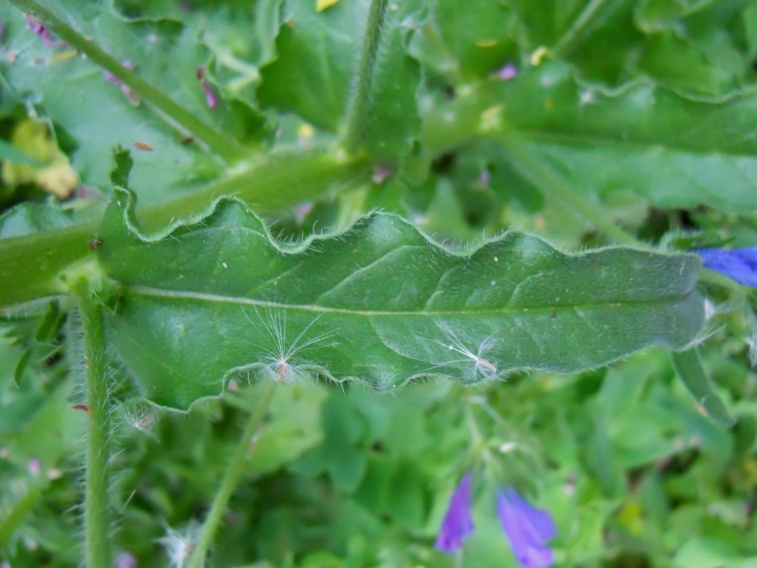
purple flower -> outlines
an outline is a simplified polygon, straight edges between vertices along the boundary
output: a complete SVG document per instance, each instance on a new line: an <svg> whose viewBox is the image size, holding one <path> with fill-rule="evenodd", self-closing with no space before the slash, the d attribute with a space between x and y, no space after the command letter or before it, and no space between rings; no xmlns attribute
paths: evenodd
<svg viewBox="0 0 757 568"><path fill-rule="evenodd" d="M497 508L501 523L509 541L515 557L524 568L547 568L554 563L553 551L544 545L556 535L556 527L553 520L548 512L534 508L520 496L514 488L509 487L504 490L498 489L497 494Z"/></svg>
<svg viewBox="0 0 757 568"><path fill-rule="evenodd" d="M746 248L727 250L712 248L708 248L700 249L696 251L702 259L704 267L721 273L744 286L757 287L757 247L751 248Z"/></svg>
<svg viewBox="0 0 757 568"><path fill-rule="evenodd" d="M512 79L518 75L518 71L516 66L512 63L509 63L493 74L496 76L496 77L504 81Z"/></svg>
<svg viewBox="0 0 757 568"><path fill-rule="evenodd" d="M452 495L449 506L442 523L439 535L434 547L446 553L452 553L461 547L465 538L471 534L474 528L471 512L471 495L472 473L467 473L462 479Z"/></svg>

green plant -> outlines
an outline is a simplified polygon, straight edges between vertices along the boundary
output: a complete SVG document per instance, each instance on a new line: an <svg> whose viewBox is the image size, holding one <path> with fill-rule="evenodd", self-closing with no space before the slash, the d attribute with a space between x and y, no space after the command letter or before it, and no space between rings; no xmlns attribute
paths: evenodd
<svg viewBox="0 0 757 568"><path fill-rule="evenodd" d="M247 470L248 445L283 386L316 376L330 383L363 383L384 393L423 379L445 377L462 384L488 383L529 372L586 374L653 345L672 350L674 366L703 412L723 425L733 424L729 411L708 381L696 349L708 335L704 280L736 306L729 324L739 334L752 325L749 293L702 269L694 248L715 242L716 228L728 235L753 228L753 219L737 215L755 207L754 73L756 10L746 2L547 2L434 0L198 2L47 2L12 0L3 7L2 107L9 129L25 123L21 109L46 123L53 141L67 156L80 181L74 198L37 200L26 182L6 180L7 213L0 219L0 303L24 351L14 375L26 390L36 362L62 353L68 364L76 360L78 329L83 330L86 399L77 404L88 422L84 527L87 566L110 565L109 474L114 414L130 412L138 429L151 422L156 408L186 411L221 396L250 415L228 466L202 474L222 481L203 524L187 543L172 531L173 564L201 567L239 479ZM300 471L330 469L336 484L353 490L362 473L349 468L355 457L336 455L297 462ZM350 436L351 410L330 398L314 411L325 413L322 438ZM17 144L2 145L2 158L33 177L47 158L34 159ZM299 430L293 442L283 438L271 471L288 463L286 444L316 445ZM674 209L696 210L710 207L700 220L683 222ZM6 517L0 541L7 544L21 517ZM604 464L603 488L612 495L618 473ZM55 388L17 399L46 405ZM449 396L449 407L470 405L460 393ZM671 369L652 352L647 367ZM703 230L703 235L685 234L686 222ZM53 364L39 373L64 376ZM475 451L491 461L485 441ZM543 236L510 231L521 226Z"/></svg>

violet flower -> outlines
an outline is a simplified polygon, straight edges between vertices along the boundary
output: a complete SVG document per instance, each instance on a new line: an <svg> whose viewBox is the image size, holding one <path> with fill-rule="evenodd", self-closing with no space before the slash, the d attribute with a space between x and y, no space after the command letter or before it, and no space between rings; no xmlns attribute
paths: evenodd
<svg viewBox="0 0 757 568"><path fill-rule="evenodd" d="M518 71L516 66L513 63L509 63L503 67L499 70L494 73L495 76L501 80L506 81L514 78L518 75Z"/></svg>
<svg viewBox="0 0 757 568"><path fill-rule="evenodd" d="M554 561L553 551L547 547L546 543L556 535L556 527L553 520L548 512L534 508L518 494L514 488L509 487L504 490L498 489L497 494L497 507L500 520L515 556L519 563L525 568L546 568L552 565Z"/></svg>
<svg viewBox="0 0 757 568"><path fill-rule="evenodd" d="M471 495L472 473L467 473L463 477L452 495L448 509L443 520L438 538L434 547L446 553L451 553L461 548L463 542L472 532L474 528L471 512Z"/></svg>
<svg viewBox="0 0 757 568"><path fill-rule="evenodd" d="M708 248L700 249L696 251L702 259L704 267L718 272L745 286L757 287L757 247L726 250L714 248Z"/></svg>

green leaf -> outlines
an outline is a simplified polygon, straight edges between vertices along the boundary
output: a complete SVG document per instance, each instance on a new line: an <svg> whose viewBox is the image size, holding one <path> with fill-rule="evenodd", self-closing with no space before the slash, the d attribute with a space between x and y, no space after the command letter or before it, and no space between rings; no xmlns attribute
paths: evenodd
<svg viewBox="0 0 757 568"><path fill-rule="evenodd" d="M30 235L38 232L69 227L72 223L71 213L54 204L42 204L30 202L24 202L0 216L0 239Z"/></svg>
<svg viewBox="0 0 757 568"><path fill-rule="evenodd" d="M730 426L734 424L734 420L717 394L713 389L701 363L698 353L694 348L686 351L674 353L673 360L676 372L683 381L701 409L714 420L725 426Z"/></svg>
<svg viewBox="0 0 757 568"><path fill-rule="evenodd" d="M260 104L284 111L294 112L314 125L331 130L337 129L346 110L352 79L356 71L362 36L362 32L367 16L367 2L341 2L327 10L317 12L315 2L303 1L290 1L285 3L283 21L275 44L277 57L273 62L261 69L262 82L257 93Z"/></svg>
<svg viewBox="0 0 757 568"><path fill-rule="evenodd" d="M740 16L751 3L747 0L723 2L691 2L675 0L652 0L641 2L626 0L594 0L590 2L550 1L535 3L522 0L508 0L516 15L516 34L525 53L542 50L556 58L568 61L577 68L581 77L610 86L619 87L640 77L651 78L656 84L693 96L723 96L735 89L754 82L754 75L750 68L752 59L742 39Z"/></svg>
<svg viewBox="0 0 757 568"><path fill-rule="evenodd" d="M385 0L372 0L360 64L357 70L358 76L353 86L353 94L347 120L346 132L347 142L367 151L375 161L396 165L400 159L409 154L420 131L420 119L417 108L417 93L421 76L419 63L406 53L407 36L414 27L414 16L417 11L419 0L405 0L396 4Z"/></svg>
<svg viewBox="0 0 757 568"><path fill-rule="evenodd" d="M503 66L509 61L517 61L516 46L510 37L509 25L511 21L510 12L502 2L487 0L471 0L464 2L453 0L440 0L433 6L432 15L422 25L419 33L415 34L411 43L412 52L425 65L453 80L462 81L485 77Z"/></svg>
<svg viewBox="0 0 757 568"><path fill-rule="evenodd" d="M377 161L394 162L409 153L420 126L415 93L420 83L420 66L406 52L407 35L413 30L418 1L412 0L396 3L376 0L372 2L342 2L318 12L315 2L290 1L285 4L283 22L276 43L277 59L261 69L262 82L257 94L261 104L283 111L293 112L314 125L334 132L345 126L350 150L364 149Z"/></svg>
<svg viewBox="0 0 757 568"><path fill-rule="evenodd" d="M15 54L12 66L5 57L0 62L0 74L19 98L29 101L39 114L51 122L60 140L67 140L73 164L84 184L107 188L108 161L103 159L103 150L118 146L138 148L133 175L146 203L164 201L178 189L186 192L220 173L220 164L199 145L203 141L187 138L185 129L177 129L172 121L150 106L151 97L112 78L88 58L82 57L62 40L48 46L30 30L20 10L4 2L0 12L5 27L4 36L6 49ZM62 19L76 22L82 29L70 31L79 38L83 37L110 60L133 68L133 74L141 82L170 87L161 96L208 131L211 125L223 133L221 144L234 146L238 141L253 143L265 134L260 117L240 101L227 102L219 95L217 108L209 108L198 74L198 67L208 65L210 54L196 39L198 28L171 20L128 21L108 7L93 12L91 6L68 4L55 10ZM157 49L162 57L154 57Z"/></svg>
<svg viewBox="0 0 757 568"><path fill-rule="evenodd" d="M121 288L108 322L108 338L148 399L163 405L185 409L199 398L220 394L226 377L233 374L289 382L316 373L338 380L357 379L381 390L390 390L418 377L443 375L468 384L503 377L516 370L537 368L567 373L605 364L653 343L682 349L698 335L703 324L703 300L694 289L700 262L694 255L673 255L618 247L575 255L564 255L536 237L510 232L475 249L454 251L436 244L399 217L378 213L362 219L346 233L318 236L294 246L275 242L263 222L237 201L221 201L213 213L195 225L179 226L170 233L145 237L135 228L131 195L117 189L118 198L106 213L97 254L104 270Z"/></svg>
<svg viewBox="0 0 757 568"><path fill-rule="evenodd" d="M43 162L31 156L22 150L3 140L0 140L0 160L17 164L38 167L42 166Z"/></svg>
<svg viewBox="0 0 757 568"><path fill-rule="evenodd" d="M449 105L438 107L424 118L424 141L434 152L443 151L462 143L474 132L495 125L500 112L508 127L517 131L533 153L540 155L575 193L607 195L615 191L631 191L641 196L654 206L689 208L704 204L729 212L737 212L757 207L757 143L750 126L757 121L757 92L745 92L714 102L695 101L646 83L635 83L618 92L606 92L576 80L568 66L550 63L524 72L507 83L489 82Z"/></svg>

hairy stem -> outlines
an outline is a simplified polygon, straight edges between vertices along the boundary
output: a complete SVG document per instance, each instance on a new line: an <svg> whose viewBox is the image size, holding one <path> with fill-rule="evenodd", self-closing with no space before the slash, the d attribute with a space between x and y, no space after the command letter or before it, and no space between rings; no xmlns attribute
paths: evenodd
<svg viewBox="0 0 757 568"><path fill-rule="evenodd" d="M215 496L210 510L202 527L188 564L188 568L201 568L204 564L206 555L209 550L226 509L233 491L243 471L249 455L253 438L265 417L275 386L274 381L267 381L260 384L258 391L258 397L251 412L241 437L236 446L219 488Z"/></svg>
<svg viewBox="0 0 757 568"><path fill-rule="evenodd" d="M348 111L345 133L345 146L350 153L358 153L362 145L361 134L364 130L364 123L366 119L366 112L372 86L374 70L387 8L389 4L389 0L371 0L366 29L359 65L358 73Z"/></svg>
<svg viewBox="0 0 757 568"><path fill-rule="evenodd" d="M82 283L78 291L84 337L88 418L86 453L85 519L85 558L87 567L94 568L110 566L109 525L108 502L109 479L108 466L109 412L106 379L106 364L105 341L101 307L93 297L87 285Z"/></svg>
<svg viewBox="0 0 757 568"><path fill-rule="evenodd" d="M600 230L616 242L637 247L640 243L636 238L614 224L604 212L577 194L540 159L523 144L514 133L506 131L498 135L497 139L502 145L504 152L508 155L510 164L525 178L533 182L536 186L550 197L561 203L595 225Z"/></svg>
<svg viewBox="0 0 757 568"><path fill-rule="evenodd" d="M205 124L194 115L186 110L150 83L141 78L134 72L122 66L120 62L105 52L92 41L86 38L71 27L36 0L11 0L18 8L40 20L47 28L89 59L115 76L146 101L158 109L177 125L205 143L210 150L228 162L240 161L246 154L243 148L231 141L230 137L216 131Z"/></svg>

